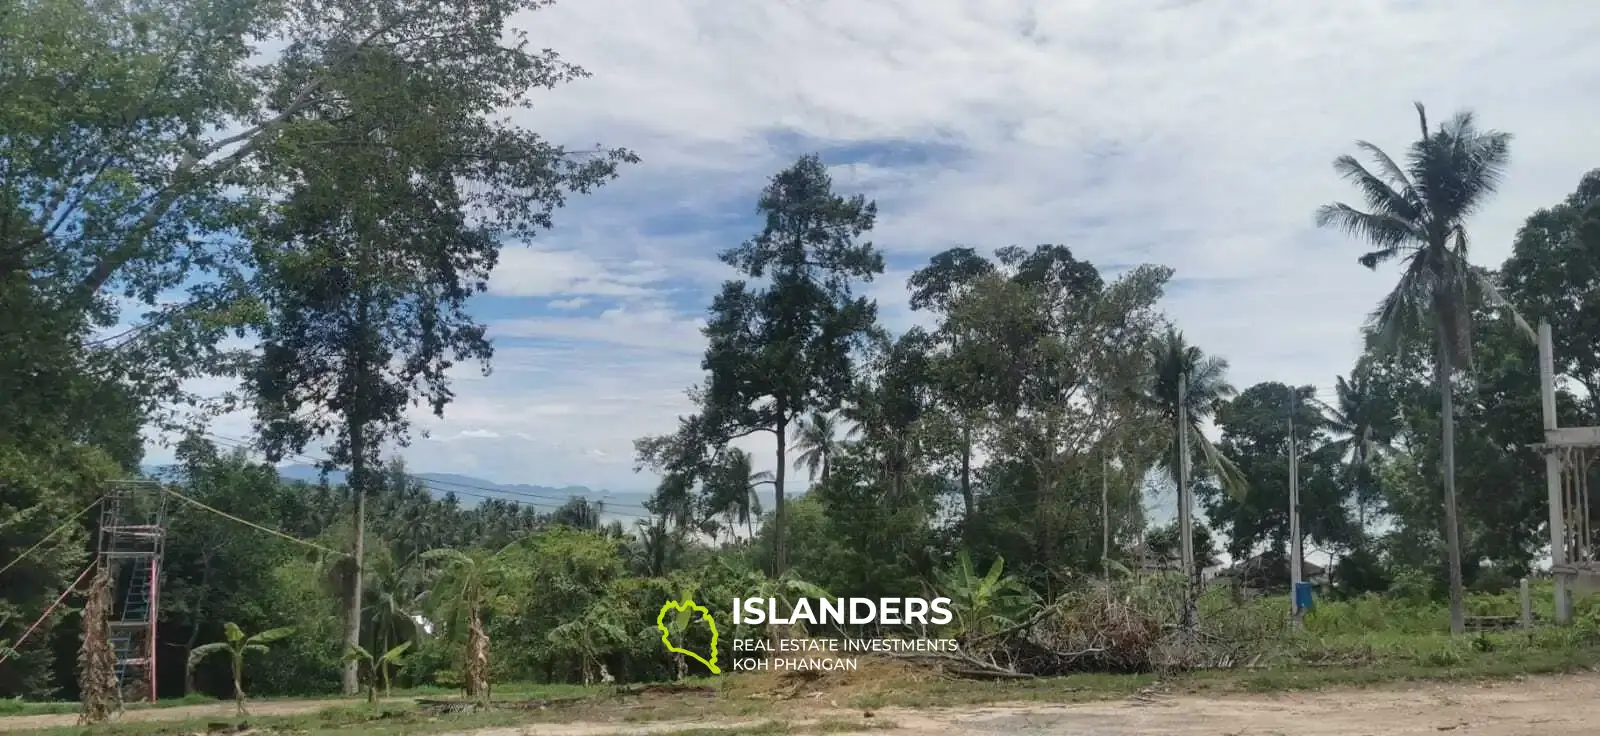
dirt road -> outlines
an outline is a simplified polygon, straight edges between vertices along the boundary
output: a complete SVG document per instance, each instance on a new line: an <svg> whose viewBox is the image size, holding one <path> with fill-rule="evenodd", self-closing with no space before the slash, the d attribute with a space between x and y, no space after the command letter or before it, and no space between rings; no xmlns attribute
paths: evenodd
<svg viewBox="0 0 1600 736"><path fill-rule="evenodd" d="M864 729L859 734L995 735L1054 734L1082 736L1400 736L1411 734L1447 734L1451 736L1591 736L1600 732L1600 675L1531 678L1482 684L1422 685L1253 697L1159 697L1055 706L1037 704L950 709L885 709L872 714L878 728ZM458 736L637 736L727 725L702 721L632 726L583 723L483 730ZM860 711L818 713L794 724L826 718L829 732L839 734L840 720L869 721ZM736 724L747 727L762 722L754 719Z"/></svg>
<svg viewBox="0 0 1600 736"><path fill-rule="evenodd" d="M946 713L885 712L877 716L896 723L899 734L1072 734L1076 736L1393 736L1446 733L1452 736L1574 736L1600 734L1600 677L1587 675L1480 684L1438 685L1254 697L1172 697L1057 706L997 707Z"/></svg>
<svg viewBox="0 0 1600 736"><path fill-rule="evenodd" d="M848 722L863 723L861 734L997 735L1064 734L1083 736L1405 736L1409 734L1447 734L1451 736L1589 736L1600 733L1600 675L1590 674L1467 684L1429 684L1263 696L1163 696L1055 706L1038 704L912 710L892 708L875 711L870 720L860 711L798 709L770 717L741 718L737 723L702 720L630 724L621 722L541 723L515 728L484 729L454 736L646 736L695 728L750 727L773 720L786 720L795 725L822 724L833 734ZM122 720L161 721L214 717L224 720L231 712L231 703L129 711ZM76 717L69 715L0 717L0 732L73 725ZM345 701L279 701L252 704L254 715L286 715L311 712Z"/></svg>

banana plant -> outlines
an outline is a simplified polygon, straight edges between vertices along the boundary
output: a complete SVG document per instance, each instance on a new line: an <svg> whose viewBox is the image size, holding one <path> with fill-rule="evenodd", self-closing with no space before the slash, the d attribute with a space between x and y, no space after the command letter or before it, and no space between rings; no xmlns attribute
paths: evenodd
<svg viewBox="0 0 1600 736"><path fill-rule="evenodd" d="M226 652L230 658L237 714L241 716L247 715L245 704L246 697L242 685L242 672L245 655L250 652L267 652L267 645L292 635L294 629L289 627L273 628L248 637L234 622L226 622L224 640L203 645L191 650L186 667L191 671L204 659L213 653Z"/></svg>
<svg viewBox="0 0 1600 736"><path fill-rule="evenodd" d="M605 654L626 647L628 641L627 622L636 617L625 605L608 598L602 598L589 606L581 616L556 626L546 635L554 653L577 658L584 685L591 685L595 680Z"/></svg>
<svg viewBox="0 0 1600 736"><path fill-rule="evenodd" d="M379 683L381 679L384 697L389 697L391 690L390 667L398 665L402 657L412 645L412 641L405 641L383 653L380 657L375 658L369 651L359 645L353 645L346 651L344 659L348 661L356 661L364 664L367 670L369 683L368 692L368 703L376 703Z"/></svg>
<svg viewBox="0 0 1600 736"><path fill-rule="evenodd" d="M500 590L513 571L509 556L519 543L514 542L492 553L484 550L463 551L451 548L434 549L422 554L419 559L428 564L439 564L442 568L430 594L433 617L444 624L446 637L453 639L465 637L466 645L462 671L465 694L487 704L490 697L489 665L490 641L485 624L485 614L505 597Z"/></svg>
<svg viewBox="0 0 1600 736"><path fill-rule="evenodd" d="M977 574L969 554L964 549L958 553L957 563L952 569L939 574L939 592L950 599L955 617L951 631L953 638L962 639L985 634L1022 621L1029 609L1038 603L1038 596L1014 577L1004 574L1004 560L998 556L984 575Z"/></svg>
<svg viewBox="0 0 1600 736"><path fill-rule="evenodd" d="M746 591L747 597L759 599L773 599L781 611L793 611L796 601L802 598L831 599L832 595L821 587L797 576L791 569L775 577L769 577L757 570L737 568L725 559L721 559L724 568L736 578L736 589ZM803 623L775 624L769 620L765 625L768 641L773 642L787 638L791 627L804 637L806 633Z"/></svg>

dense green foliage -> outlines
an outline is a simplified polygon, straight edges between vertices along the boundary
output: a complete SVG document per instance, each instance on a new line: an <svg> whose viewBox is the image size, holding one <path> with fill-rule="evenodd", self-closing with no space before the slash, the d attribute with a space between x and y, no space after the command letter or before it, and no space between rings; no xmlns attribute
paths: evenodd
<svg viewBox="0 0 1600 736"><path fill-rule="evenodd" d="M1557 399L1565 422L1600 424L1600 172L1589 174L1568 199L1533 214L1498 271L1467 261L1465 219L1490 195L1510 142L1459 115L1412 146L1404 169L1367 143L1376 171L1341 157L1337 171L1357 185L1370 212L1333 204L1319 216L1371 242L1364 265L1400 258L1405 274L1367 329L1371 346L1334 386L1231 385L1225 358L1190 343L1161 305L1171 268L1097 266L1060 244L945 250L910 277L910 304L931 326L891 335L862 291L886 266L870 235L877 204L837 191L821 158L805 156L754 195L763 219L754 237L722 254L731 276L708 306L703 382L675 431L638 440L638 462L661 478L648 518L626 527L581 498L554 510L434 496L379 448L408 437L407 405L447 411L455 361L490 362L493 347L468 306L493 269L504 239L545 229L568 196L603 184L634 159L626 150L567 152L497 115L583 71L509 38L507 18L547 3L188 0L161 3L22 0L0 23L0 385L0 653L0 696L72 696L80 626L75 599L43 618L35 635L7 651L82 571L94 549L96 488L138 473L144 430L170 427L188 377L238 377L263 450L276 460L326 441L329 466L350 470L347 485L297 483L202 429L187 435L168 483L207 507L308 543L300 546L175 498L160 597L160 690L234 696L354 690L364 666L371 686L440 684L488 698L491 682L658 681L702 672L661 647L655 613L669 599L950 596L959 618L939 634L970 641L1016 629L1044 611L1093 624L1076 606L1115 586L1154 611L1187 536L1200 566L1261 556L1247 580L1205 593L1200 616L1282 627L1282 601L1244 595L1287 585L1289 449L1297 448L1305 540L1332 558L1327 605L1306 622L1311 636L1336 637L1367 627L1438 633L1474 606L1504 614L1506 589L1531 572L1546 537L1537 374L1525 327L1506 314L1554 321L1565 385ZM1168 502L1183 476L1208 525L1148 524L1145 501ZM737 444L755 432L778 439L775 473ZM1146 669L1151 658L1106 656L1059 666ZM726 620L718 644L776 633ZM692 624L674 635L703 650L710 635ZM1598 618L1585 611L1578 635L1594 638ZM253 53L265 38L281 41L281 55Z"/></svg>

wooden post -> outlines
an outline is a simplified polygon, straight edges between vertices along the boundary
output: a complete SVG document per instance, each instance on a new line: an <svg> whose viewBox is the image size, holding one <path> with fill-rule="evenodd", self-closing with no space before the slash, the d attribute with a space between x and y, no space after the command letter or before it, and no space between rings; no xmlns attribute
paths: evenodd
<svg viewBox="0 0 1600 736"><path fill-rule="evenodd" d="M1525 577L1520 580L1521 627L1527 630L1532 628L1532 609L1531 600L1530 583L1529 578Z"/></svg>

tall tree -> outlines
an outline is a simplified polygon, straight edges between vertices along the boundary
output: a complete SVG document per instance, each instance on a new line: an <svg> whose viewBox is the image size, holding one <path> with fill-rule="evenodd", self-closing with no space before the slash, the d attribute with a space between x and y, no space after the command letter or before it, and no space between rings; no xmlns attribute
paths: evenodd
<svg viewBox="0 0 1600 736"><path fill-rule="evenodd" d="M869 281L885 269L882 257L870 242L861 240L875 222L876 206L859 195L848 197L835 194L829 172L818 156L808 155L772 178L758 202L766 224L754 238L722 254L722 260L739 271L744 278L726 282L712 304L705 332L709 345L701 366L710 373L703 399L703 415L715 441L722 444L735 437L758 432L772 432L777 444L774 478L774 576L782 573L788 564L784 533L788 430L797 418L810 412L836 410L851 386L853 352L862 344L877 319L874 301L854 294L856 283Z"/></svg>
<svg viewBox="0 0 1600 736"><path fill-rule="evenodd" d="M508 23L514 13L546 4L538 0L502 3L403 7L373 22L404 29L389 45L353 48L342 30L302 40L287 49L285 63L302 72L287 79L274 98L282 131L270 144L262 143L270 183L282 189L282 202L252 232L255 289L267 313L260 328L261 355L247 376L264 445L273 456L300 452L312 438L329 438L331 462L349 468L354 530L352 566L348 573L346 648L360 645L365 503L372 490L385 443L407 441L409 405L422 402L439 415L452 397L446 371L460 360L487 363L492 351L482 324L466 311L467 301L485 289L504 237L530 237L549 224L569 191L585 192L615 175L617 163L633 159L625 150L598 157L575 156L523 129L492 117L501 107L526 105L526 90L557 85L583 73L548 52L532 53ZM347 695L359 691L358 662L347 661L342 684Z"/></svg>
<svg viewBox="0 0 1600 736"><path fill-rule="evenodd" d="M928 265L914 272L907 281L912 293L910 304L913 310L930 309L946 318L934 336L937 343L930 369L936 390L934 408L944 427L949 429L947 446L954 451L945 454L953 463L964 511L964 531L970 539L972 520L976 512L976 497L973 486L973 455L978 427L985 409L983 399L968 388L976 377L971 373L976 367L953 357L978 337L968 329L963 331L955 321L948 319L952 306L969 294L974 285L998 272L995 264L968 246L946 250L932 257Z"/></svg>
<svg viewBox="0 0 1600 736"><path fill-rule="evenodd" d="M1226 493L1211 484L1202 484L1195 489L1213 525L1227 533L1229 554L1238 562L1250 556L1265 542L1275 554L1286 560L1293 545L1289 513L1290 448L1298 454L1299 506L1302 539L1309 537L1321 546L1352 547L1355 540L1346 501L1353 487L1338 481L1343 468L1340 446L1328 442L1328 424L1310 386L1291 387L1275 381L1253 385L1220 407L1215 420L1221 432L1220 450L1237 468L1251 491L1241 497ZM1292 416L1294 446L1289 442Z"/></svg>
<svg viewBox="0 0 1600 736"><path fill-rule="evenodd" d="M1435 384L1439 394L1442 421L1441 466L1450 588L1451 628L1456 634L1464 631L1460 528L1457 512L1453 395L1453 367L1472 362L1471 306L1498 296L1493 285L1469 263L1466 221L1494 193L1508 162L1511 134L1479 129L1472 113L1464 110L1431 131L1423 104L1416 103L1421 138L1410 145L1403 166L1370 142L1359 141L1355 144L1373 160L1376 173L1349 154L1335 159L1334 170L1359 189L1368 210L1359 210L1342 202L1325 205L1315 213L1318 227L1335 227L1372 245L1358 262L1371 269L1395 259L1404 264L1400 280L1371 315L1372 336L1391 349L1408 336L1431 331L1436 341Z"/></svg>
<svg viewBox="0 0 1600 736"><path fill-rule="evenodd" d="M1533 213L1517 233L1511 257L1503 264L1500 275L1509 298L1531 319L1550 322L1558 371L1583 385L1589 398L1586 425L1600 425L1600 168L1586 173L1574 191L1557 205Z"/></svg>
<svg viewBox="0 0 1600 736"><path fill-rule="evenodd" d="M1201 424L1216 413L1236 391L1226 380L1228 361L1216 356L1207 356L1198 347L1188 344L1181 332L1169 327L1164 334L1150 342L1147 348L1145 382L1138 395L1147 410L1154 414L1171 430L1162 440L1167 449L1156 463L1173 479L1177 489L1180 520L1188 517L1189 523L1178 522L1183 537L1191 535L1196 525L1190 515L1194 499L1193 479L1186 469L1195 468L1210 471L1223 488L1236 495L1244 494L1246 481L1232 460L1222 453L1201 431ZM1194 625L1200 572L1196 558L1184 559L1185 598L1184 619L1186 627Z"/></svg>

